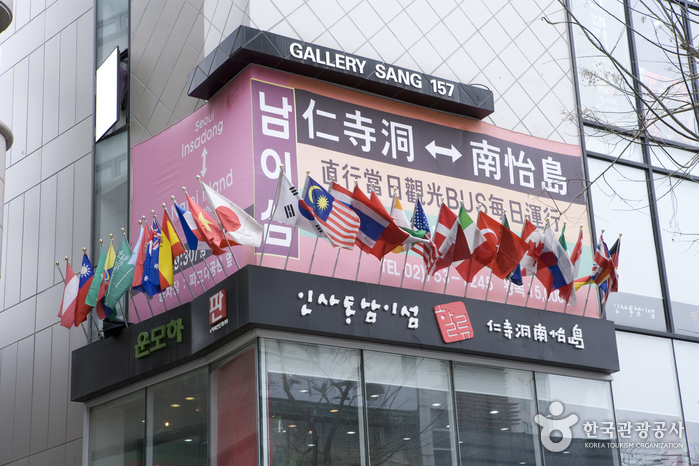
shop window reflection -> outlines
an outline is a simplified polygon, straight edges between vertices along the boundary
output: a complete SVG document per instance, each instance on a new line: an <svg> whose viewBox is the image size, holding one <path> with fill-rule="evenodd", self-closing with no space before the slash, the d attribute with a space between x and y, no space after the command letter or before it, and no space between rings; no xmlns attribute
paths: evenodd
<svg viewBox="0 0 699 466"><path fill-rule="evenodd" d="M345 349L266 340L266 371L269 443L270 447L270 465L331 465L346 466L363 464L362 437L360 414L359 352Z"/></svg>
<svg viewBox="0 0 699 466"><path fill-rule="evenodd" d="M448 363L442 361L381 353L364 352L367 401L368 432L371 465L455 465L455 455L452 449L454 428L448 379Z"/></svg>
<svg viewBox="0 0 699 466"><path fill-rule="evenodd" d="M95 407L90 410L90 429L89 462L90 466L100 466L123 465L142 466L144 461L145 401L145 390L140 390Z"/></svg>
<svg viewBox="0 0 699 466"><path fill-rule="evenodd" d="M205 367L154 386L146 391L148 401L146 422L147 430L147 464L162 465L186 464L191 465L208 465L208 368Z"/></svg>
<svg viewBox="0 0 699 466"><path fill-rule="evenodd" d="M533 376L532 372L454 364L454 380L460 452L462 464L516 464L541 465L538 434L538 427L534 423L536 408L534 397Z"/></svg>

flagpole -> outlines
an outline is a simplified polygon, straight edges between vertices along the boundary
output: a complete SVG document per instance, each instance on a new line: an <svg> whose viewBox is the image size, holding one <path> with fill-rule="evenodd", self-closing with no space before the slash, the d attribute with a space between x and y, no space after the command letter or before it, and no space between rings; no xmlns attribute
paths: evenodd
<svg viewBox="0 0 699 466"><path fill-rule="evenodd" d="M209 271L211 277L215 284L218 284L214 278L214 277L208 264L206 261L206 257L204 257L203 261L207 270ZM236 262L236 266L240 269L239 265L235 256L231 250L231 253ZM182 187L182 189L187 195L187 192L186 187ZM224 270L226 277L228 276L222 263L221 264L221 265ZM226 236L228 235L223 231L222 227L221 227L223 235ZM207 202L211 208L210 204L207 198ZM212 252L212 256L216 257L213 253L213 249ZM188 205L190 211L191 213L191 207ZM204 195L205 199L206 198L208 197ZM216 215L216 216L218 220L218 215ZM229 245L229 251L230 249L230 243ZM219 221L219 226L220 224L220 219Z"/></svg>
<svg viewBox="0 0 699 466"><path fill-rule="evenodd" d="M309 264L309 268L307 274L310 274L312 267L313 262L318 242L318 236L316 236L313 250L311 259Z"/></svg>
<svg viewBox="0 0 699 466"><path fill-rule="evenodd" d="M192 299L194 299L194 294L191 289L187 280L183 273L181 268L180 267L180 271L189 290L191 295L192 295ZM165 203L162 203L162 206L165 212L166 214L167 212L167 208ZM173 281L174 279L174 273L175 263L174 263L176 258L173 258ZM176 289L176 287L175 286L175 290L179 303L180 301L180 305L182 304ZM162 226L158 225L161 229L162 232ZM174 229L174 225L173 223L173 227ZM157 218L156 221L157 223Z"/></svg>
<svg viewBox="0 0 699 466"><path fill-rule="evenodd" d="M402 288L403 283L405 275L405 272L407 268L407 264L409 252L411 248L409 247L406 251L403 270L401 278L401 282L399 288Z"/></svg>
<svg viewBox="0 0 699 466"><path fill-rule="evenodd" d="M421 291L424 291L426 285L427 279L427 275L428 269L427 264L425 264L425 268L423 276L423 285ZM435 251L435 256L436 256L436 252ZM435 234L436 236L436 232L435 230ZM435 257L435 262L436 260L436 258ZM426 219L426 216L425 217ZM424 263L424 260L423 261Z"/></svg>
<svg viewBox="0 0 699 466"><path fill-rule="evenodd" d="M487 299L491 285L492 281L493 271L491 268L491 273L488 280L487 285L486 283L487 288L486 292L485 301L487 301ZM501 225L503 224L506 213L506 209L503 209L503 213L501 217ZM480 207L483 204L479 204L479 209Z"/></svg>
<svg viewBox="0 0 699 466"><path fill-rule="evenodd" d="M199 277L195 267L194 260L188 258L190 257L188 253L187 254L188 260L191 260L193 269L196 277L200 284L204 292L208 291L205 289L203 282ZM186 282L187 278L184 274L182 269L180 269L181 272ZM176 202L176 199L174 195L172 195L171 198L173 202ZM188 241L186 245L188 251L192 251L189 246L189 245ZM173 227L176 228L174 225L173 223ZM184 227L183 229L183 234L184 232ZM192 294L192 295L194 299L194 295ZM193 255L196 255L196 251L195 254ZM191 292L191 287L190 290Z"/></svg>
<svg viewBox="0 0 699 466"><path fill-rule="evenodd" d="M550 298L551 293L548 293L548 289L547 291L547 295L544 310L543 308L544 312L547 308L548 303ZM547 216L545 220L546 223L544 231L544 235L547 228L548 229L550 228L549 219Z"/></svg>
<svg viewBox="0 0 699 466"><path fill-rule="evenodd" d="M332 277L334 278L336 270L337 265L339 260L339 255L342 248L338 247L338 251L336 256L336 260L334 265Z"/></svg>
<svg viewBox="0 0 699 466"><path fill-rule="evenodd" d="M393 217L392 216L393 211L397 194L397 189L395 186L394 189L391 207L391 211L389 212L389 216ZM378 280L378 284L380 285L383 271L383 268L385 256L383 256L381 260L380 268L380 272Z"/></svg>
<svg viewBox="0 0 699 466"><path fill-rule="evenodd" d="M297 226L294 226L292 230L291 242L289 247L288 250L285 262L284 269L285 271L287 268L288 262L290 255L291 245L293 242L294 237L298 228ZM261 260L260 263L261 265Z"/></svg>
<svg viewBox="0 0 699 466"><path fill-rule="evenodd" d="M531 278L529 290L527 294L527 298L525 302L525 306L523 307L527 307L528 302L531 295L531 291L533 284L533 283L535 276L532 276Z"/></svg>
<svg viewBox="0 0 699 466"><path fill-rule="evenodd" d="M278 198L281 182L282 177L283 175L284 165L280 163L279 175L277 185L275 189L274 201L272 211L268 220L267 227L265 233L264 244L263 242L259 265L261 266L269 235L269 230L271 223L273 217L276 212L276 210L278 203Z"/></svg>
<svg viewBox="0 0 699 466"><path fill-rule="evenodd" d="M231 247L227 232L224 228L220 219L218 213L213 206L204 188L203 183L200 176L197 174L196 178L199 182L202 188L203 193L208 205L209 205L216 216L217 221L219 226L224 234L229 251L233 257L237 267L240 271L240 266ZM215 256L221 265L225 276L228 278L228 274L219 257ZM186 194L186 188L183 187L183 189Z"/></svg>
<svg viewBox="0 0 699 466"><path fill-rule="evenodd" d="M57 267L62 278L62 280L65 284L65 278L60 268L60 264L57 260L55 263ZM90 339L84 326L82 322L80 326L82 328L86 337L87 342L90 343ZM65 256L66 263L68 264L68 256ZM82 249L85 251L85 248Z"/></svg>
<svg viewBox="0 0 699 466"><path fill-rule="evenodd" d="M585 314L586 310L586 308L593 283L591 283L587 286L589 286L588 291L586 298L585 303L583 310L583 315ZM600 237L600 243L603 242L603 238L604 230L601 230ZM598 310L598 314L601 318L602 314L601 310L602 309ZM593 256L593 264L594 262L594 254Z"/></svg>
<svg viewBox="0 0 699 466"><path fill-rule="evenodd" d="M94 317L90 317L97 331L98 338L101 331L99 327L95 321L95 316L99 321L99 318L96 311L93 306L93 310L90 311L91 315L94 311ZM100 238L99 242L100 242L101 253L103 253L103 239ZM94 275L93 277L93 282L94 280ZM104 335L103 333L102 331L102 335Z"/></svg>
<svg viewBox="0 0 699 466"><path fill-rule="evenodd" d="M152 307L150 303L150 299L148 295L144 289L143 294L145 295L147 303L148 306L151 314L151 317L154 317L154 313ZM145 215L143 215L141 219L141 220L145 226L146 230L150 231L147 223ZM151 255L152 257L152 253L151 251Z"/></svg>
<svg viewBox="0 0 699 466"><path fill-rule="evenodd" d="M162 227L159 223L155 214L154 210L151 211L154 220L156 224L161 231L161 242L160 246L162 249ZM182 305L182 303L177 292L177 290L174 286L174 259L173 262L173 285L170 286L174 288L174 291L177 299L180 306ZM168 237L168 241L169 243L169 239ZM164 303L164 299L163 297L163 301ZM163 292L163 290L160 291Z"/></svg>

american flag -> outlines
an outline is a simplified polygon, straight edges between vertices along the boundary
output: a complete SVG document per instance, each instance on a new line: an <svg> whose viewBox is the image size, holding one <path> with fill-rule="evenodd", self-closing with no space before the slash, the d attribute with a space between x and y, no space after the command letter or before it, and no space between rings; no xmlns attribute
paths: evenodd
<svg viewBox="0 0 699 466"><path fill-rule="evenodd" d="M424 238L428 240L430 241L417 243L412 248L417 254L423 258L428 271L433 270L437 258L436 253L436 248L432 239L429 224L419 199L417 199L416 204L411 223L413 230L423 230L426 232Z"/></svg>
<svg viewBox="0 0 699 466"><path fill-rule="evenodd" d="M329 237L333 245L348 249L353 249L360 224L359 218L350 207L336 199L309 176L306 191L304 195L304 200L307 205L312 208L314 215Z"/></svg>

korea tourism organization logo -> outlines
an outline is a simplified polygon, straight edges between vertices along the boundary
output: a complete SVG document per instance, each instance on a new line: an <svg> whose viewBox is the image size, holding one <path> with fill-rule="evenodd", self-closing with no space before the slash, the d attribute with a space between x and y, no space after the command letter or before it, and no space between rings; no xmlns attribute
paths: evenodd
<svg viewBox="0 0 699 466"><path fill-rule="evenodd" d="M226 290L222 289L209 298L209 314L210 334L217 330L228 324L226 305Z"/></svg>
<svg viewBox="0 0 699 466"><path fill-rule="evenodd" d="M582 421L582 430L584 434L584 447L596 449L643 449L666 450L681 449L685 446L682 441L684 428L682 421L673 422L661 421L623 422L601 421ZM559 401L553 401L548 405L549 415L545 416L541 414L534 415L534 422L541 427L540 440L543 447L547 450L554 453L564 452L571 444L574 437L572 428L580 420L578 414L570 414L564 417L560 417L564 411L564 405Z"/></svg>

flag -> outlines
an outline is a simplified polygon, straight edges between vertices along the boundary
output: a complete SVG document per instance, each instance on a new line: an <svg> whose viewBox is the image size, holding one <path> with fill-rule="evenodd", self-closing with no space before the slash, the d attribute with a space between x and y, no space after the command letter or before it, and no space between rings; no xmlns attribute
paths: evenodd
<svg viewBox="0 0 699 466"><path fill-rule="evenodd" d="M477 225L485 237L496 249L493 259L489 265L494 275L502 279L507 278L510 273L515 269L528 249L527 244L519 237L508 228L490 217L483 212L480 212L478 218Z"/></svg>
<svg viewBox="0 0 699 466"><path fill-rule="evenodd" d="M104 264L100 276L98 293L96 297L96 302L95 309L99 318L101 319L110 318L115 314L114 310L104 305L104 297L106 294L113 269L114 261L115 263L116 253L113 244L113 238L110 242L110 246L106 255Z"/></svg>
<svg viewBox="0 0 699 466"><path fill-rule="evenodd" d="M469 250L469 257L459 261L455 260L454 265L457 271L466 282L470 283L478 272L484 267L491 263L496 250L494 246L487 240L468 214L462 205L459 211L459 222L463 231Z"/></svg>
<svg viewBox="0 0 699 466"><path fill-rule="evenodd" d="M598 250L593 261L593 270L591 276L591 280L598 285L603 294L601 302L606 303L610 293L618 291L618 278L616 270L619 261L620 243L619 237L610 250L601 239L602 250L600 252L600 245L598 245Z"/></svg>
<svg viewBox="0 0 699 466"><path fill-rule="evenodd" d="M277 205L272 219L278 222L297 227L329 241L330 239L314 216L312 210L301 197L298 191L283 173L279 173L281 178Z"/></svg>
<svg viewBox="0 0 699 466"><path fill-rule="evenodd" d="M160 234L160 240L158 268L160 287L162 292L174 284L174 271L172 246L167 235L166 236L161 229Z"/></svg>
<svg viewBox="0 0 699 466"><path fill-rule="evenodd" d="M436 248L433 242L428 220L425 214L419 199L417 199L411 222L412 230L424 231L423 239L428 241L419 242L414 245L412 249L416 254L423 258L427 270L432 270L437 259Z"/></svg>
<svg viewBox="0 0 699 466"><path fill-rule="evenodd" d="M573 266L573 277L577 277L581 261L583 232L581 227L579 235L572 252L570 256L570 260ZM575 281L573 281L560 288L559 291L560 296L569 304L574 307L577 303L575 293Z"/></svg>
<svg viewBox="0 0 699 466"><path fill-rule="evenodd" d="M528 276L533 276L537 274L537 265L543 248L544 240L544 236L542 232L538 230L527 218L522 231L522 239L528 244L528 249L524 256L520 262L522 273Z"/></svg>
<svg viewBox="0 0 699 466"><path fill-rule="evenodd" d="M379 259L385 255L381 246L377 249L376 254L372 251L377 242L384 233L390 222L390 216L386 213L384 216L357 185L352 193L336 183L333 183L329 192L335 199L340 201L345 204L350 206L359 219L360 223L356 238L355 243L363 252L374 255Z"/></svg>
<svg viewBox="0 0 699 466"><path fill-rule="evenodd" d="M225 238L223 233L219 227L207 213L186 193L189 211L185 213L186 224L191 230L193 234L199 241L207 244L214 255L221 255L226 252L220 247L221 243L225 243ZM201 249L202 244L197 247Z"/></svg>
<svg viewBox="0 0 699 466"><path fill-rule="evenodd" d="M87 316L94 307L86 304L87 295L94 277L94 270L87 254L84 251L80 273L79 284L79 290L77 300L77 305L75 317L75 326L77 326L87 319Z"/></svg>
<svg viewBox="0 0 699 466"><path fill-rule="evenodd" d="M243 245L259 247L262 241L263 227L253 218L247 214L244 210L228 199L216 191L205 184L201 183L204 192L208 199L210 204L215 211L227 235L228 239L225 238L218 244L223 247L238 245Z"/></svg>
<svg viewBox="0 0 699 466"><path fill-rule="evenodd" d="M144 265L144 269L142 283L143 291L151 298L155 295L161 292L159 265L159 255L161 234L157 224L154 219L152 226L152 233L151 240L148 244L148 249Z"/></svg>
<svg viewBox="0 0 699 466"><path fill-rule="evenodd" d="M134 276L132 282L132 287L133 291L146 293L143 284L143 277L148 274L149 261L148 252L153 239L153 233L148 226L146 222L145 224L141 226L141 236L140 245L138 251L134 249L130 262L134 260L133 254L136 254Z"/></svg>
<svg viewBox="0 0 699 466"><path fill-rule="evenodd" d="M547 291L547 295L553 291L563 287L568 284L574 282L575 276L573 266L567 253L554 235L551 228L547 225L544 231L544 245L539 260L537 277L545 287ZM575 305L575 301L574 294L571 294L571 305Z"/></svg>
<svg viewBox="0 0 699 466"><path fill-rule="evenodd" d="M120 247L115 259L112 275L107 292L105 296L104 304L108 307L114 309L121 298L131 286L136 265L132 265L130 260L133 254L125 237L123 237ZM140 246L141 237L140 236L135 250L137 251Z"/></svg>
<svg viewBox="0 0 699 466"><path fill-rule="evenodd" d="M134 275L132 279L132 285L135 291L139 291L142 292L141 285L143 276L144 264L147 252L148 244L150 240L150 232L147 225L140 224L139 238L135 247L134 247L132 255L129 262L133 262L134 268Z"/></svg>
<svg viewBox="0 0 699 466"><path fill-rule="evenodd" d="M521 286L523 285L521 269L520 263L518 263L514 270L507 277L510 281L516 285ZM509 223L507 219L506 214L503 213L503 224L505 228L509 229Z"/></svg>
<svg viewBox="0 0 699 466"><path fill-rule="evenodd" d="M394 194L390 215L394 223L406 233L408 234L403 243L392 250L393 253L401 253L410 249L413 244L420 242L428 242L428 240L424 239L425 234L425 230L413 231L398 197Z"/></svg>
<svg viewBox="0 0 699 466"><path fill-rule="evenodd" d="M565 234L566 224L564 223L563 227L559 236L559 238L558 240L561 245L566 252L567 250L567 242L565 238Z"/></svg>
<svg viewBox="0 0 699 466"><path fill-rule="evenodd" d="M186 253L175 228L166 210L164 210L163 219L161 223L161 232L163 245L165 242L166 238L169 245L170 245L172 258L174 259Z"/></svg>
<svg viewBox="0 0 699 466"><path fill-rule="evenodd" d="M432 269L428 272L432 274L441 269L450 267L455 260L459 262L468 258L470 254L467 243L460 224L455 214L448 208L446 204L442 203L433 239L435 245L437 258Z"/></svg>
<svg viewBox="0 0 699 466"><path fill-rule="evenodd" d="M74 325L75 321L78 295L79 291L79 279L70 266L68 262L66 262L66 272L64 292L60 310L57 317L61 318L61 325L69 329Z"/></svg>
<svg viewBox="0 0 699 466"><path fill-rule="evenodd" d="M197 228L192 216L190 212L175 202L174 204L188 245L189 250L206 249L206 243L202 241L200 242L198 238L194 233L192 229L196 230Z"/></svg>
<svg viewBox="0 0 699 466"><path fill-rule="evenodd" d="M97 277L97 280L93 279L90 284L90 288L87 292L87 296L85 298L85 304L91 307L97 307L97 296L99 296L100 286L101 281L102 283L102 275L104 272L104 265L107 261L107 256L104 255L104 246L100 245L100 257L97 263L97 267L94 271L95 277ZM100 319L104 319L104 315L97 314Z"/></svg>
<svg viewBox="0 0 699 466"><path fill-rule="evenodd" d="M593 258L593 263L591 275L575 280L575 290L577 291L580 287L594 283L602 290L603 294L602 303L606 302L609 293L617 290L610 290L610 285L617 283L616 270L610 251L607 246L602 237L600 237L600 241L597 245L595 254ZM614 252L616 262L618 265L619 245L619 239L612 247L617 249ZM618 288L618 284L615 286Z"/></svg>
<svg viewBox="0 0 699 466"><path fill-rule="evenodd" d="M348 249L353 249L359 228L360 224L360 220L354 212L349 206L338 200L314 180L309 176L307 176L306 183L306 187L303 198L306 205L311 208L317 220L328 235L333 245Z"/></svg>
<svg viewBox="0 0 699 466"><path fill-rule="evenodd" d="M404 243L411 236L398 226L382 204L377 194L372 191L370 199L371 204L375 207L375 211L384 219L388 222L388 224L370 252L373 255L380 260L387 254Z"/></svg>

